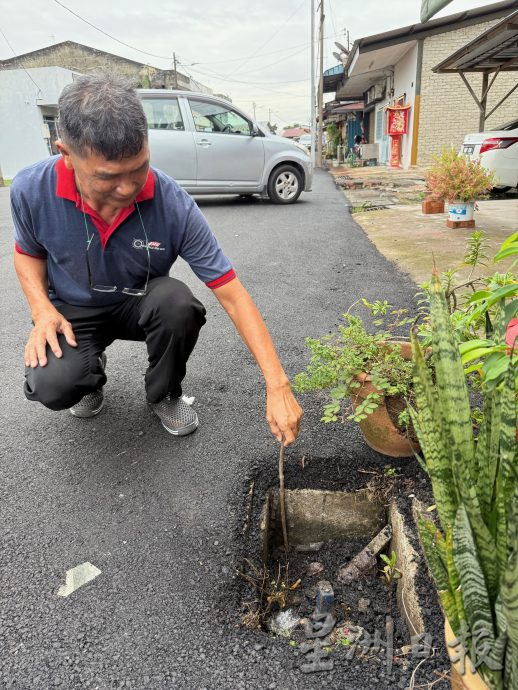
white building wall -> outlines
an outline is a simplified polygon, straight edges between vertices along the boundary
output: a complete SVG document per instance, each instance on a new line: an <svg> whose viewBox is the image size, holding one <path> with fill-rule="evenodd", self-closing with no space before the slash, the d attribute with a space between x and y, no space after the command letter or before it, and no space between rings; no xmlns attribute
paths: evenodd
<svg viewBox="0 0 518 690"><path fill-rule="evenodd" d="M52 67L0 71L0 165L4 178L10 179L24 167L48 157L50 153L44 136L42 109L56 108L59 95L64 86L73 80L74 72L62 68Z"/></svg>
<svg viewBox="0 0 518 690"><path fill-rule="evenodd" d="M395 65L394 72L394 98L398 98L406 93L405 103L412 106L409 112L408 127L407 134L402 137L402 150L401 159L403 168L408 168L411 163L411 154L413 135L414 112L415 96L415 88L417 65L417 56L418 50L416 42Z"/></svg>
<svg viewBox="0 0 518 690"><path fill-rule="evenodd" d="M379 160L381 164L389 164L391 139L386 134L387 116L385 110L386 106L393 104L395 99L405 95L405 103L412 106L409 114L408 133L402 137L402 151L401 160L403 168L408 168L411 163L411 157L413 130L413 114L415 99L415 87L417 64L417 42L415 42L393 67L386 70L394 72L386 78L386 99L375 106L375 129L374 140L379 146Z"/></svg>

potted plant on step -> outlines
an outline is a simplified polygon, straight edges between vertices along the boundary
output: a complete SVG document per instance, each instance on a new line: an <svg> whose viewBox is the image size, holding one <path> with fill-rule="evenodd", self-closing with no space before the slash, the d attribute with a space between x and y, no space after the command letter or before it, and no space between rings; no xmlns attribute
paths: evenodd
<svg viewBox="0 0 518 690"><path fill-rule="evenodd" d="M323 390L328 392L329 400L324 406L322 419L325 423L349 420L359 423L367 444L378 452L393 457L411 457L420 448L414 436L406 404L412 397L412 368L410 342L400 340L394 335L397 330L411 322L404 310L395 310L387 301L370 303L363 299L363 303L375 318L374 324L379 329L375 334L368 333L361 318L348 312L343 315L344 323L339 325L336 331L318 339L307 338L306 343L312 355L306 370L295 377L294 386L298 392Z"/></svg>
<svg viewBox="0 0 518 690"><path fill-rule="evenodd" d="M458 345L438 275L434 274L431 284L430 305L434 374L432 378L413 328L412 342L415 377L414 387L416 404L410 411L432 484L437 520L418 516L419 533L446 618L447 641L452 662L452 688L488 688L492 690L515 690L518 686L518 449L515 439L516 419L516 392L515 366L511 363L499 387L483 386L484 415L477 437L473 431L469 395ZM493 337L498 341L505 338L505 329L497 324ZM462 658L470 674L463 672L458 663Z"/></svg>
<svg viewBox="0 0 518 690"><path fill-rule="evenodd" d="M437 200L433 198L428 189L425 192L425 197L422 201L422 212L424 215L444 213L445 209L445 204L444 200Z"/></svg>
<svg viewBox="0 0 518 690"><path fill-rule="evenodd" d="M447 224L449 228L474 227L475 223L473 217L476 200L484 198L494 185L494 173L482 167L479 161L473 161L465 155L459 153L454 149L444 148L439 156L434 156L432 165L426 173L426 181L429 201L446 201L448 206L448 217Z"/></svg>

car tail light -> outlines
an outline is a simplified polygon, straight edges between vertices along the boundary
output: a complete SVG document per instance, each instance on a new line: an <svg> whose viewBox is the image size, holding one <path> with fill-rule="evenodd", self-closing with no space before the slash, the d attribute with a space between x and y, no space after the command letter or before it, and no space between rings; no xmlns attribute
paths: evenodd
<svg viewBox="0 0 518 690"><path fill-rule="evenodd" d="M480 153L481 154L490 150L497 149L505 149L518 142L518 137L512 137L506 138L496 137L494 138L489 138L484 140L481 146Z"/></svg>

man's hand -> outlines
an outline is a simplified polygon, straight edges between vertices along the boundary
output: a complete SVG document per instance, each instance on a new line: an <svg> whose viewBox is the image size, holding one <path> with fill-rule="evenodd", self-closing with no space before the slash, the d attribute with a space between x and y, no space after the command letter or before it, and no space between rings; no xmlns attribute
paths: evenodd
<svg viewBox="0 0 518 690"><path fill-rule="evenodd" d="M63 353L59 345L57 334L64 334L67 344L73 347L77 347L77 343L71 325L53 306L47 310L41 313L34 322L34 326L30 334L24 353L25 365L34 368L39 365L44 367L47 363L46 350L48 345L57 358L61 358Z"/></svg>
<svg viewBox="0 0 518 690"><path fill-rule="evenodd" d="M265 379L267 396L266 417L272 433L279 442L283 439L286 446L294 442L298 434L302 411L291 390L290 384L280 362L269 333L263 320L250 296L238 279L234 279L213 291L215 295L232 320L238 332L257 362Z"/></svg>
<svg viewBox="0 0 518 690"><path fill-rule="evenodd" d="M47 365L47 343L56 357L61 358L62 354L57 335L63 334L69 346L76 347L77 343L70 323L66 320L52 304L48 296L47 260L14 251L14 264L17 275L30 307L34 326L29 337L24 353L25 365L33 368Z"/></svg>
<svg viewBox="0 0 518 690"><path fill-rule="evenodd" d="M287 446L294 442L299 432L300 423L303 412L292 392L289 382L281 387L274 389L267 388L266 417L271 430L276 439L281 442L284 437L284 445Z"/></svg>

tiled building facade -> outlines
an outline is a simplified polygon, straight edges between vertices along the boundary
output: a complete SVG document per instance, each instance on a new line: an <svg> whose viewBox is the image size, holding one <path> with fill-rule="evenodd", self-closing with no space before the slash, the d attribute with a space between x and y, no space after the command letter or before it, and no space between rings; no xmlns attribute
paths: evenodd
<svg viewBox="0 0 518 690"><path fill-rule="evenodd" d="M434 74L432 68L497 23L499 19L493 21L476 24L426 37L423 43L423 57L421 79L421 90L417 165L426 165L430 163L432 154L440 153L441 147L450 145L459 148L466 133L479 131L479 109L459 75L455 74ZM493 108L518 81L518 72L505 72L498 75L488 95L487 113ZM513 119L518 119L518 89L506 100L486 122L485 129L491 129ZM466 75L477 96L480 97L482 78L481 74L467 73Z"/></svg>

